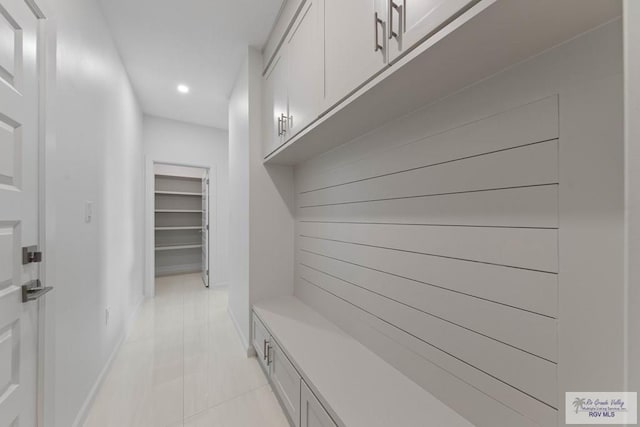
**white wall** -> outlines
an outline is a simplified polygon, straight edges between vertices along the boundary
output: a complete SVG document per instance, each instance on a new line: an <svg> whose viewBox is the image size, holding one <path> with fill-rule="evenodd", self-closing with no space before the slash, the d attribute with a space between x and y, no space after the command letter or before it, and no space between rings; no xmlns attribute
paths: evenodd
<svg viewBox="0 0 640 427"><path fill-rule="evenodd" d="M55 426L71 426L80 422L94 388L110 357L124 336L132 315L142 298L143 254L142 215L143 211L142 134L142 114L100 9L95 0L58 0L55 4L58 32L57 84L55 118L57 138L55 178L56 239L57 255L56 259L57 283L55 292L56 314L55 401ZM95 215L91 224L84 221L85 201L93 201ZM107 324L105 313L107 307L111 311Z"/></svg>
<svg viewBox="0 0 640 427"><path fill-rule="evenodd" d="M640 193L638 183L640 179L640 124L638 120L640 116L640 2L632 0L625 0L624 4L625 64L625 90L626 192L626 284L627 320L626 324L627 346L627 356L625 362L627 369L628 382L627 389L631 391L638 391L640 387L640 367L637 362L640 358L640 332L637 327L640 322L640 289L638 285L640 277L640 266L637 261L640 254Z"/></svg>
<svg viewBox="0 0 640 427"><path fill-rule="evenodd" d="M316 269L298 267L295 294L477 426L511 427L564 425L565 392L579 390L621 390L625 385L623 257L624 246L622 28L618 19L523 62L411 114L384 125L296 167L297 194L301 214L298 233L315 239L299 238L298 262ZM510 175L496 165L475 168L471 165L482 158L477 151L470 156L460 151L465 138L473 150L480 150L484 141L499 142L498 136L484 137L479 128L504 112L541 100L552 101L550 134L542 138L557 162L534 163L535 156L526 155L518 161L512 157L502 164L531 180L550 166L550 174L539 182L558 185L558 196L547 199L552 203L533 202L533 196L519 199L533 204L521 214L508 213L517 203L510 202L493 215L482 209L499 207L498 199L451 208L465 197L459 183L482 190L482 174L492 174L504 181ZM438 305L434 297L415 297L432 284L441 289L466 283L471 287L461 299L500 284L499 276L483 279L479 273L462 277L465 265L484 268L489 265L466 263L500 248L510 248L499 255L512 256L527 246L550 260L549 267L507 270L512 263L505 258L491 260L499 270L523 276L504 280L506 291L480 297L498 304L482 309L452 301ZM480 335L456 338L456 328L479 332L482 323L475 317L494 313L513 287L525 285L524 275L535 274L530 301L557 304L551 314L524 307L523 316L540 313L550 317L535 315L547 331L522 343L528 347L544 335L550 351L541 359L539 349L516 350L519 360L510 363L511 351L519 348L510 338L494 336L492 328L509 324L520 340L535 330L532 323L519 327L515 321L492 317ZM490 216L492 221L530 221L533 217L558 220L538 230L533 225L487 228L481 238L465 237L466 231L480 230ZM526 120L504 119L518 128L503 139L513 144L526 135L526 123L539 133L544 115L539 110ZM544 234L550 237L532 243L522 236L501 244L489 237L526 230L527 235ZM478 342L489 337L509 350L503 356ZM449 268L440 269L427 261L434 255L443 255ZM513 314L523 306L510 301L506 310ZM457 225L471 225L463 234L453 233ZM491 154L513 156L518 150L512 149ZM468 250L479 243L476 254L448 251ZM606 369L592 368L606 359ZM460 169L444 174L459 161ZM559 134L557 150L550 144ZM432 195L422 202L415 195ZM492 132L505 126L486 126ZM454 156L440 157L455 148ZM515 293L522 299L524 286ZM327 259L308 255L315 252ZM481 192L472 197L490 196Z"/></svg>
<svg viewBox="0 0 640 427"><path fill-rule="evenodd" d="M229 278L228 274L229 254L228 246L229 202L228 179L228 132L219 129L150 116L145 116L143 122L143 135L145 155L148 163L153 162L170 163L210 168L210 191L211 195L210 216L211 220L210 233L210 258L211 266L210 270L211 286L219 286L228 284ZM147 273L147 280L153 280L153 269ZM153 257L153 249L150 245L146 255ZM146 224L147 230L150 224ZM150 234L154 233L149 229Z"/></svg>
<svg viewBox="0 0 640 427"><path fill-rule="evenodd" d="M249 47L247 57L239 74L230 99L229 120L230 162L230 191L233 195L231 203L233 214L230 224L230 233L234 238L231 247L231 283L229 297L229 310L244 343L249 352L250 328L250 307L254 302L274 296L293 293L294 237L293 201L294 197L293 170L290 166L264 166L263 161L261 139L261 83L262 56L257 50Z"/></svg>
<svg viewBox="0 0 640 427"><path fill-rule="evenodd" d="M236 83L229 102L229 176L230 210L234 213L230 217L229 232L232 237L229 244L230 260L229 314L234 321L245 348L249 349L249 317L248 312L249 290L249 273L250 265L249 250L250 246L249 223L250 197L249 192L250 168L249 155L250 151L248 61L245 61L238 75Z"/></svg>

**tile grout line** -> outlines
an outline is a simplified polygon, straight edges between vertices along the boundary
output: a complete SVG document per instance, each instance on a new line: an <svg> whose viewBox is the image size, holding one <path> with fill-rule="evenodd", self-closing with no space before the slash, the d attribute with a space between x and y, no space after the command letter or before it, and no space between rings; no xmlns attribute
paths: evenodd
<svg viewBox="0 0 640 427"><path fill-rule="evenodd" d="M229 398L219 402L214 405L210 406L199 411L185 418L183 422L193 418L207 411L209 411L239 398L266 387L270 387L268 383L266 383L248 390Z"/></svg>

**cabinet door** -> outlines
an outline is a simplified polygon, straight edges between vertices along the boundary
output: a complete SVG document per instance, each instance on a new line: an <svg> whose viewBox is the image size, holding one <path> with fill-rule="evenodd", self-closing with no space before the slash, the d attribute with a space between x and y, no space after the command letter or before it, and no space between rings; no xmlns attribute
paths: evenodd
<svg viewBox="0 0 640 427"><path fill-rule="evenodd" d="M313 394L304 381L301 381L301 416L300 427L337 427L337 426Z"/></svg>
<svg viewBox="0 0 640 427"><path fill-rule="evenodd" d="M435 32L444 24L467 6L473 0L389 0L389 29L388 36L390 40L389 47L389 61L392 62L405 52L409 50L417 44L423 41Z"/></svg>
<svg viewBox="0 0 640 427"><path fill-rule="evenodd" d="M280 49L264 77L263 86L263 154L265 158L285 142L284 133L288 115L287 92L287 75L286 54L285 49Z"/></svg>
<svg viewBox="0 0 640 427"><path fill-rule="evenodd" d="M387 0L325 0L324 29L325 53L325 85L324 109L329 108L363 84L386 66L387 62L387 40L386 33L387 11Z"/></svg>
<svg viewBox="0 0 640 427"><path fill-rule="evenodd" d="M266 328L254 313L252 317L252 329L253 345L259 361L267 373L269 372L268 353L268 348L271 338Z"/></svg>
<svg viewBox="0 0 640 427"><path fill-rule="evenodd" d="M289 118L285 136L287 140L293 137L318 117L320 110L320 104L324 82L322 71L322 59L323 55L321 33L321 0L307 0L302 10L293 25L287 39L286 48L287 64L289 68L287 83Z"/></svg>
<svg viewBox="0 0 640 427"><path fill-rule="evenodd" d="M294 426L298 427L300 422L300 386L301 378L296 370L285 355L279 345L273 340L270 349L270 360L271 372L270 377L275 391L278 395L288 415Z"/></svg>

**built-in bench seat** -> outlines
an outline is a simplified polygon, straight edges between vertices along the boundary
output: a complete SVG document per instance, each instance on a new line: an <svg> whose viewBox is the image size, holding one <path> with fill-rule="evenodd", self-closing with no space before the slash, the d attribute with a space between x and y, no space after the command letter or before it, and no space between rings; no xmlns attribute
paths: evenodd
<svg viewBox="0 0 640 427"><path fill-rule="evenodd" d="M254 347L271 381L272 386L292 424L299 427L323 426L374 427L407 426L468 427L472 424L376 355L330 321L293 296L287 296L254 304L252 327Z"/></svg>

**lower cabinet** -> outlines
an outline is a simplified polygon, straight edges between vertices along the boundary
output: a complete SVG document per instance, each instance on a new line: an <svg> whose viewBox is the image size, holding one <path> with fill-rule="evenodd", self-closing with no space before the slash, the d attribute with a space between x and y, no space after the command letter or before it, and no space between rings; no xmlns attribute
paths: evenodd
<svg viewBox="0 0 640 427"><path fill-rule="evenodd" d="M286 356L278 344L272 340L272 344L269 348L270 371L269 375L275 392L278 396L284 409L293 425L297 427L300 425L300 391L301 377Z"/></svg>
<svg viewBox="0 0 640 427"><path fill-rule="evenodd" d="M260 319L254 314L252 317L252 334L253 338L252 343L258 358L268 377L271 385L279 400L292 426L298 427L300 423L300 389L301 377L280 346L278 345Z"/></svg>
<svg viewBox="0 0 640 427"><path fill-rule="evenodd" d="M273 390L277 396L290 422L293 427L338 427L316 398L280 346L270 334L268 330L259 318L253 313L252 320L252 326L253 344L260 362L265 370Z"/></svg>
<svg viewBox="0 0 640 427"><path fill-rule="evenodd" d="M271 337L266 328L256 315L252 315L252 335L253 339L252 343L257 355L259 361L267 373L269 372L268 347L270 344Z"/></svg>
<svg viewBox="0 0 640 427"><path fill-rule="evenodd" d="M301 380L300 413L301 411L300 427L337 427L329 415L303 380Z"/></svg>

